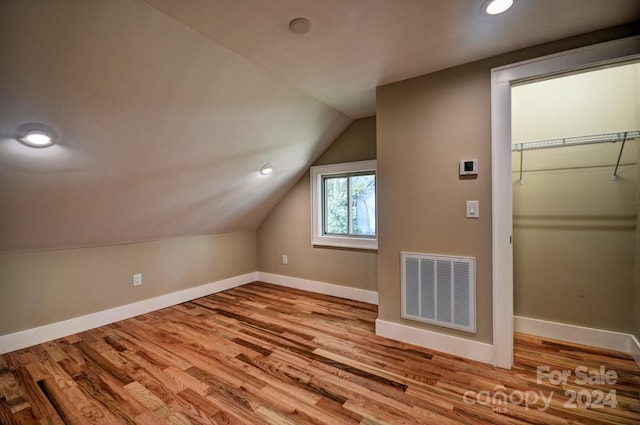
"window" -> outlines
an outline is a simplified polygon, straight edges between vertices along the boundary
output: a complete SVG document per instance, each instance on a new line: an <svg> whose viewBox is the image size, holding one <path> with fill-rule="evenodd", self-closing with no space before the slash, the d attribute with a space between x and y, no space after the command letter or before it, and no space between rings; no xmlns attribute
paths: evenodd
<svg viewBox="0 0 640 425"><path fill-rule="evenodd" d="M312 217L312 244L319 245L366 249L377 249L376 160L311 167Z"/></svg>

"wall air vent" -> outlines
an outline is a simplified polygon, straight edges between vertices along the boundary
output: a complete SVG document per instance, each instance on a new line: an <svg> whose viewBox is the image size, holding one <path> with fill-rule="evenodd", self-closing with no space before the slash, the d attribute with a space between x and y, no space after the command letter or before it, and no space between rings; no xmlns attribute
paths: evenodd
<svg viewBox="0 0 640 425"><path fill-rule="evenodd" d="M427 254L401 252L402 270L402 318L419 321L475 333L476 329L475 310L475 258L469 257L455 257Z"/></svg>

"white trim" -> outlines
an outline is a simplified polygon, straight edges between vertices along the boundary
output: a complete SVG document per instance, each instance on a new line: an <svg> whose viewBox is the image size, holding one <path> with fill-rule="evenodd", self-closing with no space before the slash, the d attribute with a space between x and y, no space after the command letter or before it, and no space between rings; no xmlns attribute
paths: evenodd
<svg viewBox="0 0 640 425"><path fill-rule="evenodd" d="M510 144L511 136L511 120L510 87L509 82L501 82L502 75L492 69L491 105L492 117L492 215L492 255L493 277L492 287L493 307L493 344L494 351L493 365L509 369L513 366L513 292L512 227L511 148ZM501 144L505 139L509 140L509 147L508 152ZM508 173L508 179L503 178Z"/></svg>
<svg viewBox="0 0 640 425"><path fill-rule="evenodd" d="M630 349L630 353L633 358L638 366L639 368L640 366L640 343L637 338L633 335L631 335Z"/></svg>
<svg viewBox="0 0 640 425"><path fill-rule="evenodd" d="M493 331L494 365L510 369L513 364L513 267L511 237L512 222L511 151L511 85L522 80L600 65L609 64L640 54L640 36L636 36L586 47L493 69L491 79L492 145L492 238L493 284Z"/></svg>
<svg viewBox="0 0 640 425"><path fill-rule="evenodd" d="M261 272L257 272L257 280L273 284L291 288L304 290L351 300L374 304L378 305L378 292L322 282L282 275Z"/></svg>
<svg viewBox="0 0 640 425"><path fill-rule="evenodd" d="M311 200L311 241L312 245L374 250L378 250L378 244L377 233L375 238L362 238L347 236L342 236L328 235L324 234L322 219L322 207L323 203L322 182L322 177L334 174L340 174L377 171L377 160L362 161L316 166L310 168ZM377 183L376 181L376 233L377 231Z"/></svg>
<svg viewBox="0 0 640 425"><path fill-rule="evenodd" d="M573 325L519 316L514 316L514 323L515 331L523 333L563 341L601 348L609 349L627 353L631 353L631 335L624 333Z"/></svg>
<svg viewBox="0 0 640 425"><path fill-rule="evenodd" d="M376 335L416 345L437 351L489 364L493 364L493 345L472 340L444 334L388 321L376 319Z"/></svg>
<svg viewBox="0 0 640 425"><path fill-rule="evenodd" d="M102 326L139 315L178 304L229 289L253 282L257 280L257 271L247 274L233 277L214 282L125 305L38 327L0 336L0 354L6 353L66 336Z"/></svg>

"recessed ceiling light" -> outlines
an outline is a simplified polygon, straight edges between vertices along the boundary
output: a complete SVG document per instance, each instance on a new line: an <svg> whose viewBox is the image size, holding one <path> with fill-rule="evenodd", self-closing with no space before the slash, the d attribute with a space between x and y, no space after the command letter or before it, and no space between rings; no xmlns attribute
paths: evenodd
<svg viewBox="0 0 640 425"><path fill-rule="evenodd" d="M289 28L292 33L297 34L305 34L309 32L311 28L311 22L309 19L300 17L294 19L289 22Z"/></svg>
<svg viewBox="0 0 640 425"><path fill-rule="evenodd" d="M28 123L19 127L16 133L16 139L20 142L30 147L39 148L49 147L55 143L56 135L54 131L46 125L37 123Z"/></svg>
<svg viewBox="0 0 640 425"><path fill-rule="evenodd" d="M25 141L32 145L39 146L43 146L50 145L52 140L50 136L46 132L42 130L35 129L27 132L24 138Z"/></svg>
<svg viewBox="0 0 640 425"><path fill-rule="evenodd" d="M483 3L482 9L486 14L491 15L497 15L506 12L513 4L513 0L488 0Z"/></svg>
<svg viewBox="0 0 640 425"><path fill-rule="evenodd" d="M274 169L273 165L269 163L262 166L259 171L261 175L267 175L273 173Z"/></svg>

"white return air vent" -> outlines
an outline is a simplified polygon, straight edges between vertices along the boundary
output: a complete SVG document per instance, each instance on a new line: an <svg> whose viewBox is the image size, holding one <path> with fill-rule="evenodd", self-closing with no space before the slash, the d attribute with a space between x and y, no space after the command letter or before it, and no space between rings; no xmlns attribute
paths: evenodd
<svg viewBox="0 0 640 425"><path fill-rule="evenodd" d="M409 319L476 333L475 315L475 258L469 257L451 257L428 254L407 253L403 251L401 255L402 267L402 317Z"/></svg>

